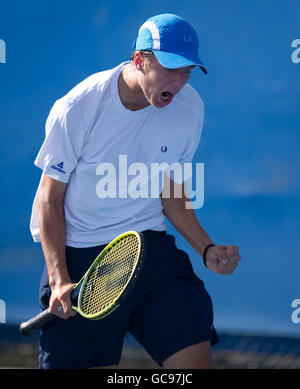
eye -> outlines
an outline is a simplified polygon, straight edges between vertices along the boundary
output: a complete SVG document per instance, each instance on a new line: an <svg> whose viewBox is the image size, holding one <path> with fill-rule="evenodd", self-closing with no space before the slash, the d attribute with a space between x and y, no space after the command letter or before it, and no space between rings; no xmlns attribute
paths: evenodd
<svg viewBox="0 0 300 389"><path fill-rule="evenodd" d="M191 74L193 69L195 68L193 67L191 68L185 69L184 72L186 74Z"/></svg>
<svg viewBox="0 0 300 389"><path fill-rule="evenodd" d="M167 73L173 73L178 69L165 68Z"/></svg>

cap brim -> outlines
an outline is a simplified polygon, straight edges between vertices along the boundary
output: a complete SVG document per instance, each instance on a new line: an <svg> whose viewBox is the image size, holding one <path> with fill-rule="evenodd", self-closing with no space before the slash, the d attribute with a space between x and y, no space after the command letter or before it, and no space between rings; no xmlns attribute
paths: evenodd
<svg viewBox="0 0 300 389"><path fill-rule="evenodd" d="M156 58L160 64L166 68L173 69L191 66L196 65L194 66L199 66L204 73L207 74L208 72L205 66L199 58L192 57L185 54L184 55L180 54L176 54L162 51L152 50Z"/></svg>

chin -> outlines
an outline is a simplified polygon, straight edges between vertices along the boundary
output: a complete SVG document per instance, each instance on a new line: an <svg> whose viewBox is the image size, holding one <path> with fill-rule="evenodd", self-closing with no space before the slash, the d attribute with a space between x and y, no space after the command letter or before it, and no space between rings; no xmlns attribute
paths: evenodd
<svg viewBox="0 0 300 389"><path fill-rule="evenodd" d="M152 106L154 106L156 108L164 108L165 106L166 105L156 104L152 104Z"/></svg>
<svg viewBox="0 0 300 389"><path fill-rule="evenodd" d="M151 105L157 108L163 108L170 104L172 102L170 101L160 101L160 99L156 99L156 100L151 102Z"/></svg>
<svg viewBox="0 0 300 389"><path fill-rule="evenodd" d="M161 108L164 106L162 105L161 105L159 101L150 99L148 99L149 104L156 108Z"/></svg>

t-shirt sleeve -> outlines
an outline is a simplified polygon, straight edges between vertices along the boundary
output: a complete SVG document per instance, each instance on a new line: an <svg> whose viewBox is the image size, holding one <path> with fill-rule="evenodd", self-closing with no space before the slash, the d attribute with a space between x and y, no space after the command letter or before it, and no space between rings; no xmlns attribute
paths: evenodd
<svg viewBox="0 0 300 389"><path fill-rule="evenodd" d="M45 139L34 162L35 165L43 170L43 173L52 178L62 182L67 183L73 170L74 170L80 157L84 139L84 134L80 113L75 107L70 108L59 99L52 108L47 119L45 128L46 132Z"/></svg>
<svg viewBox="0 0 300 389"><path fill-rule="evenodd" d="M201 108L198 113L195 117L194 125L190 130L188 135L181 155L177 163L171 165L169 169L165 172L175 183L181 184L188 180L192 177L192 163L194 156L199 144L202 132L204 119L204 108L202 100L201 103Z"/></svg>

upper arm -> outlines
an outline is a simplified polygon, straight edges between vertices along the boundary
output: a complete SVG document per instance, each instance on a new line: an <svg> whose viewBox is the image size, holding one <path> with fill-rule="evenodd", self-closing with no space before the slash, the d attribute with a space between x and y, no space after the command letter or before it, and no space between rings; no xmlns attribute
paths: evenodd
<svg viewBox="0 0 300 389"><path fill-rule="evenodd" d="M81 156L86 133L83 129L81 118L82 108L75 104L70 107L66 101L62 100L58 100L51 109L46 122L46 136L42 145L34 162L43 172L47 176L61 182L67 183Z"/></svg>
<svg viewBox="0 0 300 389"><path fill-rule="evenodd" d="M55 204L59 203L63 203L67 186L68 184L54 179L44 174L41 182L41 186L39 191L38 202L40 204L45 202L49 204L51 203Z"/></svg>
<svg viewBox="0 0 300 389"><path fill-rule="evenodd" d="M164 176L164 183L162 192L161 197L163 204L167 200L177 199L181 199L186 200L187 198L185 188L185 182L181 183L177 183L170 178L166 173Z"/></svg>

